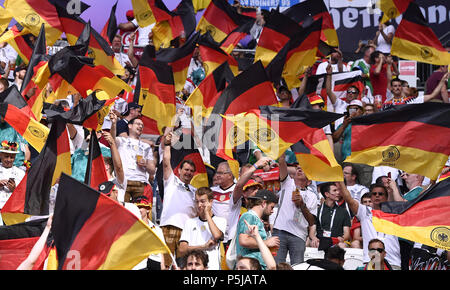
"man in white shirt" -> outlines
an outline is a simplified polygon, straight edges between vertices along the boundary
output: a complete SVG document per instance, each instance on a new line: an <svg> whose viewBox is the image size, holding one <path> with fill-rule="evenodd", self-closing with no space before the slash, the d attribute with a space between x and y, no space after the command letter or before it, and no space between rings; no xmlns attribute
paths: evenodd
<svg viewBox="0 0 450 290"><path fill-rule="evenodd" d="M369 189L363 185L357 183L358 177L358 173L354 165L349 163L345 163L343 167L343 174L345 182L346 185L352 196L355 200L360 201L362 196L363 195L368 192L369 192Z"/></svg>
<svg viewBox="0 0 450 290"><path fill-rule="evenodd" d="M343 59L342 52L338 49L337 49L331 54L330 58L330 62L326 61L322 62L317 68L316 73L316 75L327 73L327 68L328 64L330 64L333 72L347 72L349 71L349 67L344 63L343 64Z"/></svg>
<svg viewBox="0 0 450 290"><path fill-rule="evenodd" d="M234 177L228 163L225 161L220 163L217 167L216 173L217 179L217 185L210 188L213 192L212 212L217 216L227 219L230 211L230 199L235 187Z"/></svg>
<svg viewBox="0 0 450 290"><path fill-rule="evenodd" d="M207 187L202 187L197 190L195 196L195 204L198 216L187 220L184 227L180 238L179 247L179 252L182 256L193 250L205 250L209 257L208 270L220 270L221 255L219 246L221 241L223 240L227 222L225 218L214 215L212 211L212 206L214 198L213 191Z"/></svg>
<svg viewBox="0 0 450 290"><path fill-rule="evenodd" d="M311 187L311 181L307 179L300 166L297 166L295 173L293 177L289 176L284 153L279 159L280 178L281 186L279 193L279 208L274 223L273 236L278 236L280 240L280 247L275 258L277 264L286 261L288 251L291 265L302 263L304 260L304 254L306 246L306 240L308 233L308 227L314 225L317 212L317 205L318 203L317 196Z"/></svg>
<svg viewBox="0 0 450 290"><path fill-rule="evenodd" d="M401 261L400 246L398 237L379 232L376 231L372 221L372 209L379 210L381 202L386 202L388 198L388 193L386 188L382 185L377 184L371 186L371 193L372 207L367 206L362 204L353 198L343 182L338 182L337 184L343 197L343 198L348 205L352 213L357 217L361 224L361 228L363 240L363 262L367 264L370 260L368 253L368 247L369 241L375 238L382 240L385 245L387 254L385 258L393 268L397 270L401 269Z"/></svg>
<svg viewBox="0 0 450 290"><path fill-rule="evenodd" d="M125 194L124 201L129 202L132 198L143 195L145 187L149 182L149 177L154 175L156 168L155 162L153 156L153 150L148 142L141 140L141 136L144 126L144 122L140 119L136 118L129 121L128 127L129 131L129 137L115 137L119 152L123 165L125 174L125 178L127 181L127 188ZM116 132L110 132L115 136Z"/></svg>
<svg viewBox="0 0 450 290"><path fill-rule="evenodd" d="M1 162L0 167L0 209L2 209L16 187L21 181L25 175L25 172L21 169L13 165L17 153L19 153L19 145L14 142L10 142L6 141L2 141L0 149L0 158ZM4 224L0 217L0 225Z"/></svg>
<svg viewBox="0 0 450 290"><path fill-rule="evenodd" d="M187 220L196 216L195 204L194 204L196 188L190 184L191 181L196 171L195 163L191 160L183 160L178 169L178 178L175 174L171 165L171 146L174 132L167 132L162 139L161 144L164 144L163 151L163 157L162 159L163 165L164 194L163 207L160 220L160 226L163 231L166 243L171 251L172 255L179 256L178 248L181 234ZM172 258L165 253L164 257L166 269L172 264Z"/></svg>

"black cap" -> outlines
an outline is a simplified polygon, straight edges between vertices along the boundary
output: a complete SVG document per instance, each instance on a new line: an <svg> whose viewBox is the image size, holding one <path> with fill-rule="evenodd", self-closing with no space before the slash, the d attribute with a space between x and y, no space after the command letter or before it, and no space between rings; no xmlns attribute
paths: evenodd
<svg viewBox="0 0 450 290"><path fill-rule="evenodd" d="M133 103L129 103L127 106L127 110L121 115L123 116L127 116L129 114L130 110L131 109L142 108L142 106L141 106L136 103L132 102Z"/></svg>
<svg viewBox="0 0 450 290"><path fill-rule="evenodd" d="M282 93L280 92L285 91L289 93L290 93L290 91L286 86L282 85L278 88L278 93Z"/></svg>
<svg viewBox="0 0 450 290"><path fill-rule="evenodd" d="M278 203L278 197L271 191L264 189L259 189L254 196L251 196L247 198L250 199L259 199L264 200L275 203Z"/></svg>

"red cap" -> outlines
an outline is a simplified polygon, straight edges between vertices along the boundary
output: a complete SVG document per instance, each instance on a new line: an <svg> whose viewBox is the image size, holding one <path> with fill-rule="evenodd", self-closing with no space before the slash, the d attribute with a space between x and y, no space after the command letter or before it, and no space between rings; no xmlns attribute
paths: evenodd
<svg viewBox="0 0 450 290"><path fill-rule="evenodd" d="M253 179L251 179L244 185L243 189L244 191L249 187L254 186L258 186L260 188L264 187L259 183Z"/></svg>
<svg viewBox="0 0 450 290"><path fill-rule="evenodd" d="M134 18L134 11L132 10L128 10L126 13L126 17L129 18Z"/></svg>

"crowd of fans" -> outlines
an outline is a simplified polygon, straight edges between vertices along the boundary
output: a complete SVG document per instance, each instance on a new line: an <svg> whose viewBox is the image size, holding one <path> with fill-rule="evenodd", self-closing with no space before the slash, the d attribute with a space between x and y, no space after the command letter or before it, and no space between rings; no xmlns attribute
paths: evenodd
<svg viewBox="0 0 450 290"><path fill-rule="evenodd" d="M228 162L222 162L215 169L211 187L194 188L190 183L197 169L193 161L185 160L176 168L171 168L171 147L181 135L168 127L162 136L152 138L143 135L142 107L130 101L132 96L124 95L116 101L98 134L109 180L113 183L113 190L105 193L146 222L167 245L172 255L153 255L139 264L134 269L185 269L189 270L218 269L343 269L345 250L350 248L361 249L364 254L362 269L447 269L449 254L445 251L377 232L374 228L370 209L379 209L382 202L410 200L436 181L386 166L376 167L342 162L351 154L351 132L352 118L377 112L399 104L421 103L430 101L448 103L448 66L440 66L428 79L424 94L418 94L418 89L409 87L408 83L398 78L397 58L389 54L395 27L390 24L380 24L374 39L367 43L360 42L357 49L363 58L348 63L344 62L342 52L336 48L329 59L318 59L315 65L307 70L303 78L304 83L313 74L326 74L327 99L317 95L310 99L314 109L324 109L327 102L327 110L347 115L324 129L331 147L343 169L344 182L320 182L309 180L289 150L277 160L271 160L249 140L249 155L240 165L238 176L234 174ZM0 130L1 147L0 152L0 209L4 205L24 176L26 170L38 154L19 133L1 119ZM129 22L119 24L120 30L132 32L128 52L124 53L120 34L113 40L112 47L118 60L126 69L126 74L120 77L134 88L137 78L138 61L134 53L135 39L138 46L152 45L152 27L139 28L131 10L127 14ZM198 51L192 59L185 88L177 94L177 118L182 132L190 134L194 129L190 108L185 105L185 101L206 75ZM0 45L0 93L14 84L20 89L27 68L7 42ZM84 181L89 132L81 126L69 124L73 174L79 181ZM361 69L365 87L363 92L356 86L348 88L344 98L337 97L331 87L332 72L346 72ZM301 88L290 90L281 85L276 92L281 106L288 106L303 92ZM240 44L240 48L254 49L264 24L264 18L258 13L257 21L251 31L251 40ZM279 173L277 191L256 172L268 172L273 170ZM69 109L75 106L81 97L78 93L56 102ZM324 259L305 260L305 252L310 247L324 252ZM242 69L249 65L238 53L233 53ZM156 170L162 170L163 188L158 187ZM207 150L201 150L202 157L209 158ZM441 173L449 172L450 161ZM50 199L54 201L55 188Z"/></svg>

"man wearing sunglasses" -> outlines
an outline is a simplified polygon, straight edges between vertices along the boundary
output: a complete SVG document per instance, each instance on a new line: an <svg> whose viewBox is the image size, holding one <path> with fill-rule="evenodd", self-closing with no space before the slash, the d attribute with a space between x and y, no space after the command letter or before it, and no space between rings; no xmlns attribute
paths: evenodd
<svg viewBox="0 0 450 290"><path fill-rule="evenodd" d="M384 243L386 252L385 258L394 270L401 270L401 260L400 247L398 237L379 232L376 231L372 221L372 209L379 210L381 203L386 202L388 198L388 194L386 188L380 184L373 184L368 188L371 195L372 207L367 206L354 199L345 185L343 181L338 183L336 183L340 189L341 194L352 212L359 220L361 224L361 229L363 241L363 262L368 264L371 260L369 256L369 242L373 239L379 239Z"/></svg>
<svg viewBox="0 0 450 290"><path fill-rule="evenodd" d="M385 259L386 255L385 245L384 244L381 240L377 239L372 239L369 243L368 247L370 259L371 259L369 263L364 267L364 270L392 270L392 268L388 261Z"/></svg>

